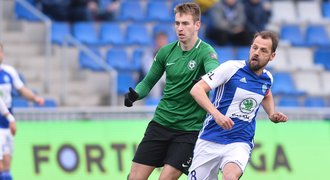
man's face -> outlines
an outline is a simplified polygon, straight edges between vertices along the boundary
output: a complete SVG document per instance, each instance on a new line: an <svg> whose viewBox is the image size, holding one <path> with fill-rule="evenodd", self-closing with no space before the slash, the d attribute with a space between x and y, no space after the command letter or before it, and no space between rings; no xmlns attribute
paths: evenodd
<svg viewBox="0 0 330 180"><path fill-rule="evenodd" d="M194 23L192 15L188 14L177 13L175 16L175 25L176 33L180 42L184 42L182 43L188 42L195 36L196 36L200 26L200 21L198 21Z"/></svg>
<svg viewBox="0 0 330 180"><path fill-rule="evenodd" d="M250 67L253 71L257 73L261 73L262 71L268 63L270 61L275 57L275 52L273 52L271 51L272 43L271 39L262 39L259 35L253 42L253 43L251 46L249 55L249 59L248 63Z"/></svg>

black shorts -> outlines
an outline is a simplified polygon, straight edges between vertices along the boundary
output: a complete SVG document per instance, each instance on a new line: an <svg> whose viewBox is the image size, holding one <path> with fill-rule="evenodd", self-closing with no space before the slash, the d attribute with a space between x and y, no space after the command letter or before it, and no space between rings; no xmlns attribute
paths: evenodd
<svg viewBox="0 0 330 180"><path fill-rule="evenodd" d="M142 164L151 166L160 167L164 166L164 164L168 164L186 174L188 174L188 170L191 164L193 156L193 151L198 135L199 131L180 131L171 129L161 125L155 122L151 121L148 126L144 135L144 137L138 147L133 160L134 162Z"/></svg>

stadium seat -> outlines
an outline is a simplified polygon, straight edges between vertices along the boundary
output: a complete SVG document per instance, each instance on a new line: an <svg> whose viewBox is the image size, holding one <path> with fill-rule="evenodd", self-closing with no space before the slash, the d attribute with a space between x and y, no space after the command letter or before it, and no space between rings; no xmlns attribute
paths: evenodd
<svg viewBox="0 0 330 180"><path fill-rule="evenodd" d="M249 56L250 47L244 46L240 47L239 46L236 50L237 59L240 60L246 60L250 57Z"/></svg>
<svg viewBox="0 0 330 180"><path fill-rule="evenodd" d="M215 50L218 56L218 59L220 63L222 63L228 60L236 60L236 58L234 50L232 47L221 47L217 46L216 48L215 46Z"/></svg>
<svg viewBox="0 0 330 180"><path fill-rule="evenodd" d="M130 87L134 87L133 88L136 86L136 82L137 82L134 76L134 73L132 72L119 72L117 78L117 93L120 95L125 95L123 94L127 93L127 89Z"/></svg>
<svg viewBox="0 0 330 180"><path fill-rule="evenodd" d="M168 37L169 42L173 42L177 40L177 38L173 23L158 23L153 26L153 30L152 34L154 38L157 34L157 33L162 32L166 33Z"/></svg>
<svg viewBox="0 0 330 180"><path fill-rule="evenodd" d="M92 57L91 57L85 52L81 50L79 53L79 65L81 69L88 69L94 71L104 71L104 68L93 60ZM102 58L102 55L100 50L96 48L92 48L90 49L97 57Z"/></svg>
<svg viewBox="0 0 330 180"><path fill-rule="evenodd" d="M328 106L326 105L326 101L323 97L319 97L309 96L305 98L303 103L305 107L324 107Z"/></svg>
<svg viewBox="0 0 330 180"><path fill-rule="evenodd" d="M272 4L271 9L272 14L270 22L280 24L285 23L296 23L297 21L297 10L294 1L284 0L286 1L271 1Z"/></svg>
<svg viewBox="0 0 330 180"><path fill-rule="evenodd" d="M322 13L323 17L329 20L330 20L330 1L328 2L323 2L322 5Z"/></svg>
<svg viewBox="0 0 330 180"><path fill-rule="evenodd" d="M292 45L293 46L304 46L305 44L304 35L299 25L293 24L289 24L291 25L282 25L280 31L280 38L282 41L286 41Z"/></svg>
<svg viewBox="0 0 330 180"><path fill-rule="evenodd" d="M118 45L124 45L125 43L125 39L124 35L123 30L120 26L120 23L102 23L100 26L100 37L101 41L105 44Z"/></svg>
<svg viewBox="0 0 330 180"><path fill-rule="evenodd" d="M164 22L169 22L173 20L174 18L172 14L169 9L168 4L166 1L147 1L146 19L149 21Z"/></svg>
<svg viewBox="0 0 330 180"><path fill-rule="evenodd" d="M122 49L116 48L109 48L106 55L106 61L109 66L121 72L124 71L137 71L137 70L133 63L129 58L129 56L126 50L121 48Z"/></svg>
<svg viewBox="0 0 330 180"><path fill-rule="evenodd" d="M295 84L294 80L290 73L286 72L275 72L277 73L273 73L273 80L274 82L271 90L274 95L286 95L299 96L304 94L304 92L302 91L298 91Z"/></svg>
<svg viewBox="0 0 330 180"><path fill-rule="evenodd" d="M134 23L129 25L128 24L126 31L127 39L127 43L130 45L139 45L146 46L151 44L151 39L150 34L145 24L143 23Z"/></svg>
<svg viewBox="0 0 330 180"><path fill-rule="evenodd" d="M315 64L319 64L323 66L326 70L330 70L330 59L329 61L330 54L330 50L327 48L319 48L314 51L314 62Z"/></svg>
<svg viewBox="0 0 330 180"><path fill-rule="evenodd" d="M72 28L73 32L73 36L78 40L83 43L90 46L101 45L102 45L102 43L99 38L99 33L95 23L91 22L76 22L78 23L74 23Z"/></svg>
<svg viewBox="0 0 330 180"><path fill-rule="evenodd" d="M21 97L14 97L12 100L12 107L16 108L14 107L26 108L30 106L29 103L29 101Z"/></svg>
<svg viewBox="0 0 330 180"><path fill-rule="evenodd" d="M316 96L321 96L325 94L326 92L323 91L321 80L319 73L320 72L312 71L295 71L293 74L294 81L296 85L296 88L305 92L309 95Z"/></svg>
<svg viewBox="0 0 330 180"><path fill-rule="evenodd" d="M311 48L297 47L291 47L287 49L288 55L288 59L293 70L315 70L319 71L324 69L321 65L317 64L314 64L313 54L313 50ZM279 54L277 53L276 52L277 55L276 56Z"/></svg>
<svg viewBox="0 0 330 180"><path fill-rule="evenodd" d="M52 99L46 98L43 106L37 105L39 104L34 103L33 106L39 108L54 108L58 106L56 101Z"/></svg>
<svg viewBox="0 0 330 180"><path fill-rule="evenodd" d="M142 60L144 53L145 50L141 48L136 48L138 49L134 49L132 55L132 60L133 66L135 70L141 70L142 66Z"/></svg>
<svg viewBox="0 0 330 180"><path fill-rule="evenodd" d="M286 47L278 47L276 51L276 55L274 59L273 60L269 62L268 66L265 68L269 70L284 71L288 71L292 70L292 68L288 58L288 53Z"/></svg>
<svg viewBox="0 0 330 180"><path fill-rule="evenodd" d="M279 98L277 105L281 107L300 107L301 105L298 97L292 96L283 96Z"/></svg>
<svg viewBox="0 0 330 180"><path fill-rule="evenodd" d="M323 25L309 25L306 30L305 37L306 35L306 44L310 46L315 46L320 47L324 46L326 47L330 47L330 41L329 36L327 31Z"/></svg>
<svg viewBox="0 0 330 180"><path fill-rule="evenodd" d="M323 22L321 10L320 3L319 1L296 1L297 5L296 3L298 18L300 23L319 23ZM283 11L282 9L281 14Z"/></svg>
<svg viewBox="0 0 330 180"><path fill-rule="evenodd" d="M17 19L22 19L30 21L40 21L40 19L29 11L23 6L20 3L16 2L15 3L15 15ZM35 8L36 2L33 0L27 0L27 1L31 6Z"/></svg>
<svg viewBox="0 0 330 180"><path fill-rule="evenodd" d="M152 97L146 97L145 101L144 102L146 103L143 103L147 106L154 106L158 105L159 101L160 103L160 98Z"/></svg>
<svg viewBox="0 0 330 180"><path fill-rule="evenodd" d="M70 26L67 22L54 22L53 20L52 25L52 29L51 40L53 44L55 44L62 45L64 41L65 36L71 35L71 31Z"/></svg>
<svg viewBox="0 0 330 180"><path fill-rule="evenodd" d="M146 18L145 12L142 6L140 1L123 1L120 7L118 20L125 21L144 21Z"/></svg>
<svg viewBox="0 0 330 180"><path fill-rule="evenodd" d="M330 78L330 71L326 71L322 72L320 76L322 84L323 90L324 91L326 96L330 96L330 83L328 83Z"/></svg>

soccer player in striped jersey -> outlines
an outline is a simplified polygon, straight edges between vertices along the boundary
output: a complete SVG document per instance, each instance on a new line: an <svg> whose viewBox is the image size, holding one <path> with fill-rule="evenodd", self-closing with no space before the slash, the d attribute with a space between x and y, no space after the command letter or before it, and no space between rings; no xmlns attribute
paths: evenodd
<svg viewBox="0 0 330 180"><path fill-rule="evenodd" d="M251 46L248 60L233 60L225 62L213 71L203 76L201 80L195 84L190 93L202 108L203 107L208 113L196 144L194 151L194 157L189 172L188 180L218 179L219 170L222 170L222 179L239 179L243 173L248 163L251 152L254 145L253 140L255 132L256 118L260 105L262 105L270 120L275 123L288 121L288 117L280 112L275 112L274 102L271 90L273 79L271 74L265 68L268 63L273 60L278 43L278 37L276 33L269 31L264 31L255 34L253 42ZM208 99L207 92L215 88L213 102Z"/></svg>
<svg viewBox="0 0 330 180"><path fill-rule="evenodd" d="M204 120L206 113L194 100L189 92L194 84L194 80L209 72L214 69L219 65L215 51L210 45L198 38L198 34L201 24L200 20L201 14L199 6L195 3L190 2L177 5L174 10L175 16L175 28L178 40L162 47L154 57L154 61L149 71L142 81L137 85L135 89L129 87L129 92L125 96L125 106L131 106L134 101L139 100L147 96L152 88L165 72L166 80L162 98L157 107L153 118L147 128L144 137L138 147L134 158L129 177L130 180L137 179L148 179L149 176L156 167L164 167L161 172L159 179L178 179L183 173L187 174L192 158L193 149Z"/></svg>
<svg viewBox="0 0 330 180"><path fill-rule="evenodd" d="M40 105L44 105L44 99L38 96L25 86L21 79L20 79L18 74L16 70L11 66L3 64L4 56L4 51L3 46L4 45L0 44L0 97L8 108L10 113L12 114L12 90L15 89L19 92L21 96ZM2 161L0 161L0 179L12 180L12 176L10 173L10 166L12 157L13 149L13 132L12 128L16 129L16 124L12 123L8 118L9 117L1 113L0 118L0 136L1 143Z"/></svg>

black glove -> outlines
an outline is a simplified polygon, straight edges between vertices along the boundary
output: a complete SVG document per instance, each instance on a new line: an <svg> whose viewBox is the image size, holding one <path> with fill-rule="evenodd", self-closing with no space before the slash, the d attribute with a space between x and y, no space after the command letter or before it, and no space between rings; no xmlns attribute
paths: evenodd
<svg viewBox="0 0 330 180"><path fill-rule="evenodd" d="M136 93L136 92L133 88L129 87L129 92L125 94L125 99L124 104L126 107L130 107L133 106L133 102L135 102L138 98L138 93Z"/></svg>

